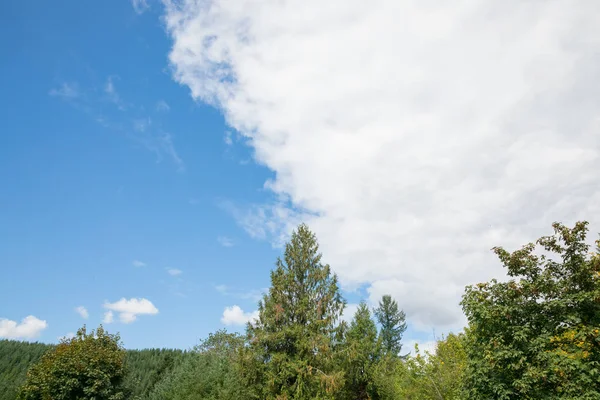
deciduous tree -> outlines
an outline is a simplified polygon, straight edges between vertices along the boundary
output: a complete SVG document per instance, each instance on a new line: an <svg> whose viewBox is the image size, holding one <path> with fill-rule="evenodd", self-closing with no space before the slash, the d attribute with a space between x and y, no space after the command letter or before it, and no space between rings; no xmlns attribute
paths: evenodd
<svg viewBox="0 0 600 400"><path fill-rule="evenodd" d="M56 349L45 354L38 364L34 365L28 372L26 380L19 392L18 400L70 400L74 399L83 400L119 400L127 398L123 386L123 381L125 374L124 362L125 352L121 345L119 335L108 334L101 325L96 331L87 332L85 326L79 330L74 338L63 339Z"/></svg>
<svg viewBox="0 0 600 400"><path fill-rule="evenodd" d="M468 287L461 304L469 321L466 347L468 356L467 383L468 399L600 399L600 255L589 253L589 247L586 243L587 222L579 222L571 229L559 223L553 224L554 235L544 237L511 253L498 246L494 250L505 267L510 278L507 282L492 281Z"/></svg>

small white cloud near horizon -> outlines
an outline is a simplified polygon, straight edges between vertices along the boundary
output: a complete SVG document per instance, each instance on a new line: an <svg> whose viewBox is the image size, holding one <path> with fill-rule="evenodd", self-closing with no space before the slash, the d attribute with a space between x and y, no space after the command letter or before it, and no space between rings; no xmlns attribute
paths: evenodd
<svg viewBox="0 0 600 400"><path fill-rule="evenodd" d="M71 332L68 332L68 333L62 336L58 336L60 337L56 338L60 341L71 339L75 337L75 333Z"/></svg>
<svg viewBox="0 0 600 400"><path fill-rule="evenodd" d="M233 325L240 326L252 321L257 320L259 315L258 310L251 312L245 312L237 305L233 305L233 306L225 308L223 314L221 318L221 322L226 325Z"/></svg>
<svg viewBox="0 0 600 400"><path fill-rule="evenodd" d="M131 2L135 12L138 14L143 14L150 7L146 0L131 0Z"/></svg>
<svg viewBox="0 0 600 400"><path fill-rule="evenodd" d="M42 331L46 329L49 326L45 320L41 320L32 315L25 317L19 324L15 321L3 318L0 318L0 338L7 339L31 339L39 337Z"/></svg>
<svg viewBox="0 0 600 400"><path fill-rule="evenodd" d="M108 324L113 323L114 321L114 315L112 311L108 311L104 313L103 321L101 322Z"/></svg>
<svg viewBox="0 0 600 400"><path fill-rule="evenodd" d="M104 308L108 310L119 314L118 316L120 321L126 324L134 322L139 315L153 315L158 314L159 310L148 299L142 298L132 298L130 299L122 298L114 303L104 302ZM112 312L110 318L112 321Z"/></svg>
<svg viewBox="0 0 600 400"><path fill-rule="evenodd" d="M136 267L142 267L147 266L145 265L147 264L142 261L138 260L134 260L132 263L133 266Z"/></svg>
<svg viewBox="0 0 600 400"><path fill-rule="evenodd" d="M175 268L168 268L167 271L168 274L172 276L177 276L182 274L183 272L182 270Z"/></svg>
<svg viewBox="0 0 600 400"><path fill-rule="evenodd" d="M234 241L230 238L226 236L218 236L217 240L220 245L224 247L230 247L234 246Z"/></svg>
<svg viewBox="0 0 600 400"><path fill-rule="evenodd" d="M89 315L88 310L83 306L79 306L75 308L75 310L82 318L87 319L88 319Z"/></svg>

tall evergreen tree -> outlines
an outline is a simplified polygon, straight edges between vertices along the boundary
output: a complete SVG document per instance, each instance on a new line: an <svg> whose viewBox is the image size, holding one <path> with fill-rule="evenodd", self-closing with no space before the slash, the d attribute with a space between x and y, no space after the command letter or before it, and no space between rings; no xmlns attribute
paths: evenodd
<svg viewBox="0 0 600 400"><path fill-rule="evenodd" d="M260 386L257 397L263 399L330 399L343 385L343 373L336 367L335 354L341 328L338 322L345 305L338 284L337 277L331 273L329 265L322 264L316 237L304 223L293 233L285 248L283 259L279 258L276 263L276 267L271 273L271 288L259 303L259 319L248 324L247 332L250 345L249 351L251 360L246 366L246 375Z"/></svg>
<svg viewBox="0 0 600 400"><path fill-rule="evenodd" d="M371 317L369 309L365 303L361 302L351 323L346 336L346 344L344 358L346 389L345 398L355 400L378 399L377 392L373 380L373 374L375 366L378 360L377 328Z"/></svg>
<svg viewBox="0 0 600 400"><path fill-rule="evenodd" d="M380 338L385 355L386 354L394 357L399 356L402 347L401 340L404 333L407 327L405 320L405 315L404 311L399 309L397 302L389 295L384 295L378 306L375 310L375 315L381 327Z"/></svg>

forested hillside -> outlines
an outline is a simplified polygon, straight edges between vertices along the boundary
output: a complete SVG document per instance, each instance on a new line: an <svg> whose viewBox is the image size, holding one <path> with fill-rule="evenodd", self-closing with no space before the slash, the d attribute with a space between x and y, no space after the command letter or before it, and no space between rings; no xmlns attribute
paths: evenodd
<svg viewBox="0 0 600 400"><path fill-rule="evenodd" d="M17 389L25 380L27 369L32 365L37 362L45 352L53 348L51 345L40 343L32 343L9 340L0 340L0 400L15 400L17 393Z"/></svg>
<svg viewBox="0 0 600 400"><path fill-rule="evenodd" d="M124 382L124 386L129 389L132 399L147 399L155 386L188 356L190 355L182 350L168 349L146 349L142 350L127 350L125 354L126 376ZM42 355L48 351L55 349L55 345L8 340L0 340L0 400L15 400L17 396L17 389L25 380L27 370L41 359Z"/></svg>
<svg viewBox="0 0 600 400"><path fill-rule="evenodd" d="M600 399L600 247L593 253L587 243L587 223L581 222L570 228L554 223L554 233L511 253L500 247L493 249L508 272L509 281L492 280L467 287L461 304L469 323L463 332L439 338L433 354L402 347L402 340L406 327L405 314L393 298L385 294L373 309L362 301L349 325L340 318L346 304L330 266L322 263L315 235L303 224L295 231L271 274L271 286L258 305L258 318L248 323L245 335L218 330L189 352L168 349L124 351L118 334L109 334L101 327L89 333L82 327L75 336L55 346L8 341L0 342L2 400L84 399L105 400L137 399L168 400L282 400L368 400L435 400Z"/></svg>

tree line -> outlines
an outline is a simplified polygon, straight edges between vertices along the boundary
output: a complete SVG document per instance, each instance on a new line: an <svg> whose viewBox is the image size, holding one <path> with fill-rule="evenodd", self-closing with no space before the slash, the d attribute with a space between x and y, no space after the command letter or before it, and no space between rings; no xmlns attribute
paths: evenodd
<svg viewBox="0 0 600 400"><path fill-rule="evenodd" d="M555 222L553 233L510 253L501 247L493 248L510 277L507 281L492 281L467 286L461 304L469 323L464 331L441 338L432 353L422 352L417 347L402 355L402 335L406 329L405 314L391 296L384 296L373 311L363 301L349 324L341 319L346 303L342 296L336 275L324 264L315 235L303 223L295 230L271 273L271 286L258 305L258 319L248 322L245 335L218 330L189 352L154 352L153 363L141 353L128 353L123 349L119 336L109 334L101 327L89 333L83 328L73 337L50 349L30 368L16 395L18 400L65 399L214 399L264 399L271 400L314 399L332 400L401 399L600 399L600 248L591 253L586 241L587 222L578 222L572 229ZM39 354L32 344L31 353Z"/></svg>

